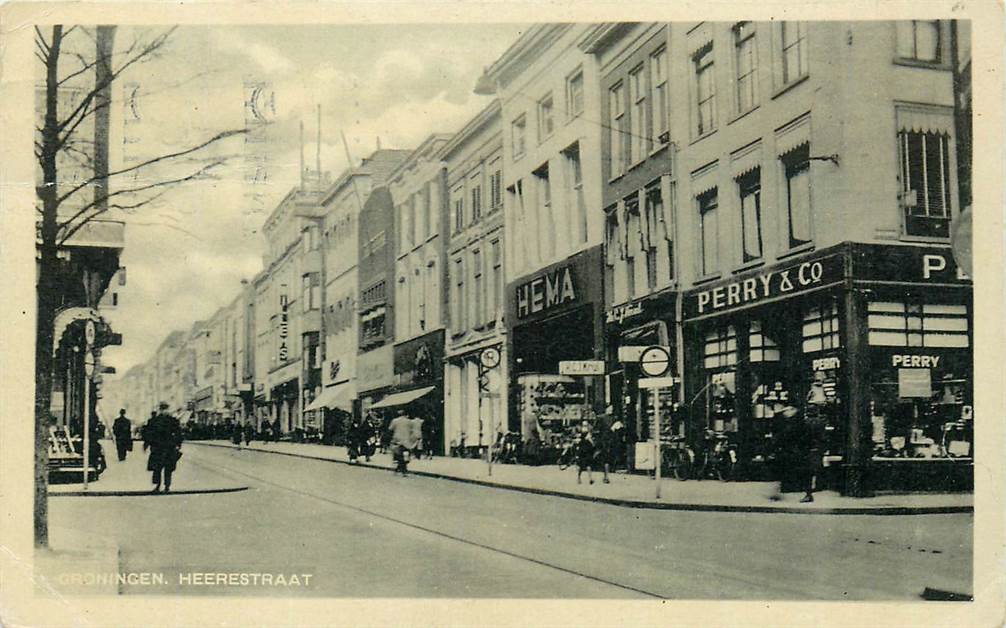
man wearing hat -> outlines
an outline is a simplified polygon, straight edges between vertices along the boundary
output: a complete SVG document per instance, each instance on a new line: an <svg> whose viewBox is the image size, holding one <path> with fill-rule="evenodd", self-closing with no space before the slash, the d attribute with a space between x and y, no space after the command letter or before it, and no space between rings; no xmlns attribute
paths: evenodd
<svg viewBox="0 0 1006 628"><path fill-rule="evenodd" d="M159 405L159 412L148 421L144 433L144 450L150 449L147 468L152 474L152 481L154 485L153 493L160 492L162 477L164 482L164 493L170 492L172 474L181 455L180 449L182 441L181 427L179 421L168 413L168 404L162 401Z"/></svg>
<svg viewBox="0 0 1006 628"><path fill-rule="evenodd" d="M809 425L796 407L787 405L776 410L775 414L779 420L774 428L776 457L776 474L779 481L779 490L770 499L777 500L781 498L781 493L795 489L804 490L805 495L800 501L804 503L813 502L813 485L815 470L811 463L814 454L813 445L813 435Z"/></svg>

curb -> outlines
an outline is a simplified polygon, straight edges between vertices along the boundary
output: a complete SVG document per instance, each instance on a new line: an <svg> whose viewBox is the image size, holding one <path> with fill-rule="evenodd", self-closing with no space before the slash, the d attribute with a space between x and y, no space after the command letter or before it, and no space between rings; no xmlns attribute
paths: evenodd
<svg viewBox="0 0 1006 628"><path fill-rule="evenodd" d="M721 512L820 515L875 515L882 516L974 513L974 506L931 506L915 507L899 506L877 507L848 507L834 508L818 507L758 506L711 504L663 503L586 495L555 490L504 484L481 479L467 478L435 472L418 470L409 472L413 475L539 495L546 495L618 506L642 509L708 512ZM392 467L363 462L351 463L347 461L307 454L277 451L250 446L241 449L260 452L392 472ZM195 441L185 441L190 444L229 449L238 449L230 445Z"/></svg>
<svg viewBox="0 0 1006 628"><path fill-rule="evenodd" d="M125 496L151 496L207 494L227 493L238 492L248 490L248 486L238 486L236 487L205 489L193 489L173 491L166 493L153 493L148 490L97 491L78 491L52 492L48 493L49 497L60 497L64 496L77 497L102 497Z"/></svg>

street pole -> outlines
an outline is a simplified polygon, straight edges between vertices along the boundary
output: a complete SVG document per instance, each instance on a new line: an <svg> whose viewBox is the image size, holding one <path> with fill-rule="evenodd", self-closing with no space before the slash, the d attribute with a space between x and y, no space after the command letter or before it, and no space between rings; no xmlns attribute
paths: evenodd
<svg viewBox="0 0 1006 628"><path fill-rule="evenodd" d="M655 441L655 469L656 491L656 499L661 499L661 441L660 418L660 388L653 388L653 394Z"/></svg>
<svg viewBox="0 0 1006 628"><path fill-rule="evenodd" d="M480 360L478 367L478 384L477 388L478 394L478 417L481 432L485 433L486 431L483 420L483 413L482 409L483 401L484 386L483 379L485 376L485 369ZM492 430L486 435L487 451L486 455L488 468L488 476L492 477Z"/></svg>
<svg viewBox="0 0 1006 628"><path fill-rule="evenodd" d="M90 400L90 377L86 372L90 368L85 361L85 371L83 401L84 401L83 418L83 491L88 491L89 464L90 442L90 414L89 410Z"/></svg>

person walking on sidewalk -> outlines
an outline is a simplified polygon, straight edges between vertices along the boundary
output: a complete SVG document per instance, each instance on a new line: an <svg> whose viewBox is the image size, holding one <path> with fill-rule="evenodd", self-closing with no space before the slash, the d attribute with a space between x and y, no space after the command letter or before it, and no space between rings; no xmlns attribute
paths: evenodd
<svg viewBox="0 0 1006 628"><path fill-rule="evenodd" d="M181 454L180 449L182 441L181 427L178 420L167 413L168 404L162 401L159 405L160 412L147 423L144 435L144 450L150 449L147 467L148 471L152 472L153 493L159 493L163 475L164 493L170 492L171 478Z"/></svg>
<svg viewBox="0 0 1006 628"><path fill-rule="evenodd" d="M132 427L131 422L128 418L124 409L120 409L119 416L114 420L112 430L117 452L118 461L124 461L127 456L127 452L132 450Z"/></svg>
<svg viewBox="0 0 1006 628"><path fill-rule="evenodd" d="M242 427L239 423L235 422L232 426L231 433L231 442L239 449L241 449L241 444L243 436L243 431Z"/></svg>
<svg viewBox="0 0 1006 628"><path fill-rule="evenodd" d="M800 503L813 502L813 486L815 471L811 463L812 458L816 455L811 428L798 409L792 406L786 406L777 412L778 422L774 430L776 456L775 461L778 490L769 498L773 501L781 500L781 493L795 490L803 490L805 494Z"/></svg>
<svg viewBox="0 0 1006 628"><path fill-rule="evenodd" d="M425 422L422 416L417 412L410 420L412 424L412 435L413 443L412 454L414 459L421 459L424 448L424 426Z"/></svg>
<svg viewBox="0 0 1006 628"><path fill-rule="evenodd" d="M254 436L255 431L253 426L250 421L243 426L244 445L246 446L249 445Z"/></svg>
<svg viewBox="0 0 1006 628"><path fill-rule="evenodd" d="M414 430L412 422L403 410L398 410L397 416L391 422L388 429L390 436L390 444L393 458L396 464L395 473L401 472L403 477L407 477L407 469L410 453L414 446Z"/></svg>
<svg viewBox="0 0 1006 628"><path fill-rule="evenodd" d="M580 432L578 441L576 445L576 455L578 468L577 477L577 484L581 483L581 475L585 469L588 475L589 484L593 484L592 472L596 463L595 458L596 449L589 422L583 421L580 427Z"/></svg>

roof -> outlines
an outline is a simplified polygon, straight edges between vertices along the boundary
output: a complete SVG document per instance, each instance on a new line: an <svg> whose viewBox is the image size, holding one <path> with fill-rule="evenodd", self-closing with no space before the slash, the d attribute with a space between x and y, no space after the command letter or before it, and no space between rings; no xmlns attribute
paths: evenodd
<svg viewBox="0 0 1006 628"><path fill-rule="evenodd" d="M487 125L495 121L498 122L501 111L501 104L499 99L494 98L490 103L471 119L457 132L453 135L441 149L438 155L439 159L445 159L468 142L473 136Z"/></svg>

